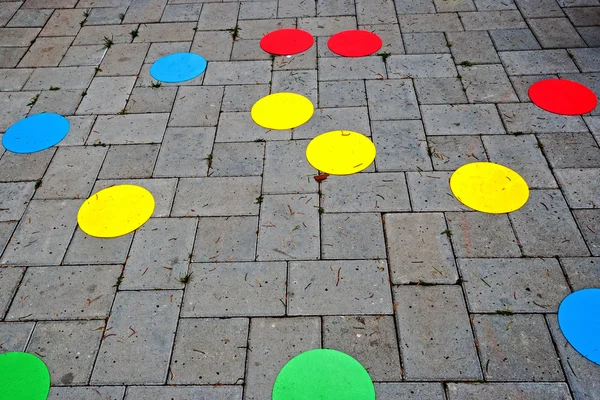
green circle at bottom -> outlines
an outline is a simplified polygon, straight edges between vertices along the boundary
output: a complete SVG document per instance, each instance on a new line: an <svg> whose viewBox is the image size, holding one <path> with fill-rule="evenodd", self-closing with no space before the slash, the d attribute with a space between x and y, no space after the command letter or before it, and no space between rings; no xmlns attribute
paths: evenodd
<svg viewBox="0 0 600 400"><path fill-rule="evenodd" d="M0 398L8 400L46 400L50 389L50 377L49 372L45 364L37 357L29 353L17 352L9 352L0 355Z"/></svg>
<svg viewBox="0 0 600 400"><path fill-rule="evenodd" d="M289 361L281 370L274 384L272 398L274 400L375 400L375 391L373 383L368 373L360 363L349 355L335 350L325 349L315 349L300 354Z"/></svg>

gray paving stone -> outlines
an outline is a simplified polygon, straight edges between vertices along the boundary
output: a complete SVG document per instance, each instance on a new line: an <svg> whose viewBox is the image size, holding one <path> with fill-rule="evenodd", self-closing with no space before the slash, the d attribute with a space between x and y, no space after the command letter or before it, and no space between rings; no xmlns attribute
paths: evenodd
<svg viewBox="0 0 600 400"><path fill-rule="evenodd" d="M10 221L6 222L0 222L0 252L3 252L7 244L13 233L15 226L16 228L17 222L15 221Z"/></svg>
<svg viewBox="0 0 600 400"><path fill-rule="evenodd" d="M134 43L174 42L193 41L196 24L195 22L179 22L177 23L145 24L140 25L139 35L134 39Z"/></svg>
<svg viewBox="0 0 600 400"><path fill-rule="evenodd" d="M46 112L55 113L64 116L69 116L75 114L78 106L82 99L82 92L79 90L64 90L46 90L41 92L37 100L30 111L30 115Z"/></svg>
<svg viewBox="0 0 600 400"><path fill-rule="evenodd" d="M125 263L130 246L133 237L133 233L127 235L109 239L92 237L86 234L79 228L77 228L65 255L64 264L121 264Z"/></svg>
<svg viewBox="0 0 600 400"><path fill-rule="evenodd" d="M333 0L323 3L317 2L317 16L342 15L354 15L355 11L354 0Z"/></svg>
<svg viewBox="0 0 600 400"><path fill-rule="evenodd" d="M339 32L346 30L357 30L357 18L353 16L345 16L325 17L300 18L298 21L298 29L306 30L316 37L319 36L331 36ZM359 24L360 20L360 13L359 16Z"/></svg>
<svg viewBox="0 0 600 400"><path fill-rule="evenodd" d="M369 120L369 113L367 107L339 107L335 108L324 108L316 109L315 113L311 119L300 127L294 128L293 133L294 139L311 139L323 133L338 130L349 130L357 132L367 136L371 136L371 130Z"/></svg>
<svg viewBox="0 0 600 400"><path fill-rule="evenodd" d="M424 54L422 55L406 55L390 56L387 61L387 67L389 72L390 78L433 78L456 77L457 73L450 54Z"/></svg>
<svg viewBox="0 0 600 400"><path fill-rule="evenodd" d="M402 35L407 54L420 54L443 53L449 53L450 51L446 37L443 32L426 32L422 33L405 33Z"/></svg>
<svg viewBox="0 0 600 400"><path fill-rule="evenodd" d="M0 106L2 107L0 110L0 131L5 131L13 124L26 117L29 111L27 104L30 104L31 100L38 94L34 92L0 92Z"/></svg>
<svg viewBox="0 0 600 400"><path fill-rule="evenodd" d="M600 367L581 356L565 339L559 327L556 315L547 315L547 321L551 334L555 342L557 351L571 391L574 399L596 400L600 398ZM569 399L566 384L562 384L563 386L562 391L565 393L564 398Z"/></svg>
<svg viewBox="0 0 600 400"><path fill-rule="evenodd" d="M114 44L125 43L131 43L130 31L138 28L138 24L116 24L114 25L107 25L85 26L79 30L79 32L75 38L73 45L104 45L105 37L111 39Z"/></svg>
<svg viewBox="0 0 600 400"><path fill-rule="evenodd" d="M537 137L543 147L545 157L553 168L589 168L600 167L600 149L598 145L591 134L583 133L567 133L539 134Z"/></svg>
<svg viewBox="0 0 600 400"><path fill-rule="evenodd" d="M128 388L126 400L143 400L149 398L153 398L163 400L176 399L186 399L184 398L203 400L242 400L243 387L239 386L219 386L215 387L207 386L200 386L196 387L190 386L177 387L161 386L131 386Z"/></svg>
<svg viewBox="0 0 600 400"><path fill-rule="evenodd" d="M166 0L131 0L129 7L123 22L127 23L152 22L157 22L159 21L167 2Z"/></svg>
<svg viewBox="0 0 600 400"><path fill-rule="evenodd" d="M432 168L430 159L427 153L427 147L425 135L421 121L412 120L412 121L372 121L373 135L373 141L377 147L378 153L376 162L378 171L402 171L431 170Z"/></svg>
<svg viewBox="0 0 600 400"><path fill-rule="evenodd" d="M585 43L573 26L567 18L542 18L538 19L529 19L528 22L531 29L536 36L543 48L586 47Z"/></svg>
<svg viewBox="0 0 600 400"><path fill-rule="evenodd" d="M17 91L21 90L31 75L34 70L32 69L0 69L0 91Z"/></svg>
<svg viewBox="0 0 600 400"><path fill-rule="evenodd" d="M60 10L56 10L49 19L40 33L40 36L76 36L80 28L80 23L84 18L81 10L73 9L64 9Z"/></svg>
<svg viewBox="0 0 600 400"><path fill-rule="evenodd" d="M194 40L191 47L191 51L201 55L208 61L229 61L233 45L230 32L224 31L197 31L194 36Z"/></svg>
<svg viewBox="0 0 600 400"><path fill-rule="evenodd" d="M473 400L510 399L519 397L534 400L554 399L559 400L570 400L571 396L568 388L565 383L482 383L478 384L466 383L462 384L456 383L449 383L447 389L449 400Z"/></svg>
<svg viewBox="0 0 600 400"><path fill-rule="evenodd" d="M201 30L221 30L235 28L239 7L239 2L234 3L226 3L222 4L210 3L203 5L198 22L198 28Z"/></svg>
<svg viewBox="0 0 600 400"><path fill-rule="evenodd" d="M443 400L445 399L443 386L438 383L376 383L375 385L376 398L382 400L406 399L407 400Z"/></svg>
<svg viewBox="0 0 600 400"><path fill-rule="evenodd" d="M198 225L192 260L198 262L212 262L217 263L227 261L253 261L255 257L257 237L258 217L215 217L201 218Z"/></svg>
<svg viewBox="0 0 600 400"><path fill-rule="evenodd" d="M309 49L302 53L290 56L276 56L273 60L273 71L294 70L315 70L317 67L317 47L315 43Z"/></svg>
<svg viewBox="0 0 600 400"><path fill-rule="evenodd" d="M400 361L394 321L392 316L375 317L371 316L359 316L355 317L341 316L323 317L323 347L341 351L357 359L367 370L372 380L377 381L390 381L402 379Z"/></svg>
<svg viewBox="0 0 600 400"><path fill-rule="evenodd" d="M466 135L462 136L432 136L427 139L434 170L444 170L453 171L457 169L461 166L468 163L482 161L487 161L487 157L480 137L473 135Z"/></svg>
<svg viewBox="0 0 600 400"><path fill-rule="evenodd" d="M593 47L600 47L600 26L592 26L590 27L580 27L576 28L579 34L584 40L588 46Z"/></svg>
<svg viewBox="0 0 600 400"><path fill-rule="evenodd" d="M163 14L161 18L161 22L191 22L198 21L200 14L202 4L182 4L166 5Z"/></svg>
<svg viewBox="0 0 600 400"><path fill-rule="evenodd" d="M254 60L268 60L271 58L269 54L262 50L259 44L260 40L256 39L242 39L233 42L233 48L231 56L231 61Z"/></svg>
<svg viewBox="0 0 600 400"><path fill-rule="evenodd" d="M366 81L366 86L370 119L375 120L417 119L421 116L420 115L417 103L416 95L411 80L406 79L402 80Z"/></svg>
<svg viewBox="0 0 600 400"><path fill-rule="evenodd" d="M513 0L507 0L500 3L494 0L474 0L476 6L478 10L482 11L491 10L500 10L515 9L517 8Z"/></svg>
<svg viewBox="0 0 600 400"><path fill-rule="evenodd" d="M348 81L342 81L320 82L318 86L319 102L319 107L353 107L366 106L367 104L365 85L363 81L357 80L352 80Z"/></svg>
<svg viewBox="0 0 600 400"><path fill-rule="evenodd" d="M346 260L342 261L294 261L289 263L288 310L288 315L333 315L380 314L393 314L392 301L388 276L387 263L382 260Z"/></svg>
<svg viewBox="0 0 600 400"><path fill-rule="evenodd" d="M498 215L475 212L470 212L466 213L446 213L448 228L451 232L451 238L454 251L457 257L489 258L496 257L520 257L521 253L514 233L507 216L502 214Z"/></svg>
<svg viewBox="0 0 600 400"><path fill-rule="evenodd" d="M250 111L253 105L260 99L269 94L269 85L229 85L225 87L225 93L222 102L221 110L224 112L237 111Z"/></svg>
<svg viewBox="0 0 600 400"><path fill-rule="evenodd" d="M551 133L574 132L585 132L588 130L580 116L566 116L557 114L549 113L539 108L533 104L513 103L507 104L499 104L498 109L509 133Z"/></svg>
<svg viewBox="0 0 600 400"><path fill-rule="evenodd" d="M16 66L24 54L26 53L27 49L26 47L0 47L0 68L12 68Z"/></svg>
<svg viewBox="0 0 600 400"><path fill-rule="evenodd" d="M397 22L392 23L382 24L359 25L359 29L367 30L376 34L382 39L383 43L382 47L376 54L386 53L393 54L405 54L404 46L399 26Z"/></svg>
<svg viewBox="0 0 600 400"><path fill-rule="evenodd" d="M456 283L458 274L455 264L449 237L445 233L447 227L442 213L421 213L419 214L386 214L384 218L392 282L396 284L402 284L422 282L429 283ZM428 243L424 247L423 243Z"/></svg>
<svg viewBox="0 0 600 400"><path fill-rule="evenodd" d="M271 79L271 63L268 61L238 61L224 62L217 61L208 64L204 81L205 85L249 84L269 83Z"/></svg>
<svg viewBox="0 0 600 400"><path fill-rule="evenodd" d="M296 193L314 193L318 191L318 183L312 177L318 173L308 162L305 155L309 140L294 140L292 141L285 141L267 142L266 144L262 193L269 194Z"/></svg>
<svg viewBox="0 0 600 400"><path fill-rule="evenodd" d="M280 370L290 359L303 352L321 347L321 325L320 318L287 318L283 319L266 318L262 319L253 319L250 328L248 348L248 357L246 373L246 381L245 400L261 400L267 398L271 395L274 382Z"/></svg>
<svg viewBox="0 0 600 400"><path fill-rule="evenodd" d="M441 13L437 14L412 14L404 15L400 14L398 17L402 33L417 32L433 32L456 31L462 31L463 29L461 22L456 13Z"/></svg>
<svg viewBox="0 0 600 400"><path fill-rule="evenodd" d="M44 151L28 154L20 154L9 152L5 152L0 160L0 181L8 182L31 180L38 180L42 178L55 152L55 148L51 148Z"/></svg>
<svg viewBox="0 0 600 400"><path fill-rule="evenodd" d="M543 17L559 17L564 15L559 6L555 0L515 0L516 4L519 6L520 10L524 17L528 18Z"/></svg>
<svg viewBox="0 0 600 400"><path fill-rule="evenodd" d="M148 51L149 45L146 43L135 43L133 44L115 44L109 48L100 65L101 71L98 72L98 76L121 76L134 75L138 74Z"/></svg>
<svg viewBox="0 0 600 400"><path fill-rule="evenodd" d="M587 5L592 6L598 6L598 3L594 1L588 1L584 4L573 4L574 2L570 4L561 4L561 6L566 7L573 7L575 8L566 8L563 10L575 26L582 26L597 25L597 19L600 14L600 8L596 7L592 8L580 7L574 7L580 5L581 6ZM586 2L586 0L582 0L581 3Z"/></svg>
<svg viewBox="0 0 600 400"><path fill-rule="evenodd" d="M396 8L398 15L407 14L434 13L436 12L433 0L395 0Z"/></svg>
<svg viewBox="0 0 600 400"><path fill-rule="evenodd" d="M475 11L476 9L475 5L472 0L434 0L435 5L438 13L445 12L468 11Z"/></svg>
<svg viewBox="0 0 600 400"><path fill-rule="evenodd" d="M239 20L252 19L275 19L277 14L278 0L268 0L263 2L241 2L240 7L238 18ZM333 14L338 15L338 13L336 12Z"/></svg>
<svg viewBox="0 0 600 400"><path fill-rule="evenodd" d="M467 31L478 30L516 29L520 29L527 28L526 23L518 10L502 10L498 11L461 12L459 12L461 23Z"/></svg>
<svg viewBox="0 0 600 400"><path fill-rule="evenodd" d="M458 64L468 62L475 64L488 63L496 63L500 61L492 42L487 32L483 31L470 31L466 32L447 32L448 42L452 45L450 48L455 61Z"/></svg>
<svg viewBox="0 0 600 400"><path fill-rule="evenodd" d="M77 2L76 0L25 0L24 8L73 8Z"/></svg>
<svg viewBox="0 0 600 400"><path fill-rule="evenodd" d="M250 262L244 263L192 264L191 271L197 276L187 285L183 305L182 316L187 317L268 316L281 316L285 314L287 267L284 262Z"/></svg>
<svg viewBox="0 0 600 400"><path fill-rule="evenodd" d="M178 91L177 97L169 121L169 126L216 126L219 118L219 110L223 95L224 87L181 87Z"/></svg>
<svg viewBox="0 0 600 400"><path fill-rule="evenodd" d="M396 318L404 372L407 379L418 380L450 379L455 380L479 380L482 376L472 331L461 290L459 286L438 285L430 287L408 286L394 287L394 298L398 304Z"/></svg>
<svg viewBox="0 0 600 400"><path fill-rule="evenodd" d="M26 351L41 356L50 373L50 382L52 386L86 385L89 379L102 335L101 329L103 321L93 321L86 321L37 322Z"/></svg>
<svg viewBox="0 0 600 400"><path fill-rule="evenodd" d="M287 131L271 130L260 126L253 121L250 112L225 112L220 115L215 142L242 142L274 140L287 140L291 139L291 131Z"/></svg>
<svg viewBox="0 0 600 400"><path fill-rule="evenodd" d="M508 215L512 223L524 255L529 256L588 256L589 252L577 228L562 194L557 190L531 190L528 202L520 209Z"/></svg>
<svg viewBox="0 0 600 400"><path fill-rule="evenodd" d="M600 61L600 51L596 48L586 48L584 49L569 49L569 54L573 55L573 59L577 65L578 65L582 72L600 72L600 67L597 66Z"/></svg>
<svg viewBox="0 0 600 400"><path fill-rule="evenodd" d="M189 52L191 45L190 41L183 41L181 42L159 42L151 43L148 52L144 61L146 63L153 63L158 60L158 59L175 52Z"/></svg>
<svg viewBox="0 0 600 400"><path fill-rule="evenodd" d="M322 216L322 224L321 228L322 240L322 255L324 259L378 259L386 257L385 242L383 234L383 228L380 214L375 213L345 214L331 214L327 213Z"/></svg>
<svg viewBox="0 0 600 400"><path fill-rule="evenodd" d="M490 65L476 65L469 67L457 67L459 73L463 80L464 87L466 88L466 95L471 103L488 103L517 102L518 98L502 65L496 64Z"/></svg>
<svg viewBox="0 0 600 400"><path fill-rule="evenodd" d="M121 115L99 116L96 121L87 142L88 145L115 144L131 144L160 143L163 139L165 132L169 114L165 113L158 113L154 114L131 114ZM103 78L106 79L120 79L118 78Z"/></svg>
<svg viewBox="0 0 600 400"><path fill-rule="evenodd" d="M459 266L470 312L488 312L493 313L499 310L507 310L513 312L539 313L556 312L560 302L571 292L556 259L526 259L459 259Z"/></svg>
<svg viewBox="0 0 600 400"><path fill-rule="evenodd" d="M564 378L546 323L542 315L515 315L511 316L495 315L475 315L473 319L474 330L477 340L485 377L489 381L500 381L504 380L519 381L556 381Z"/></svg>
<svg viewBox="0 0 600 400"><path fill-rule="evenodd" d="M534 135L504 135L500 136L483 136L482 139L490 161L506 166L514 170L524 178L530 188L557 188L556 183L537 141Z"/></svg>
<svg viewBox="0 0 600 400"><path fill-rule="evenodd" d="M382 57L373 56L369 57L349 58L336 57L334 58L319 58L318 63L319 76L318 77L319 81L355 80L358 79L385 79L387 76L386 67L381 58Z"/></svg>
<svg viewBox="0 0 600 400"><path fill-rule="evenodd" d="M59 147L44 176L42 185L38 189L35 194L34 198L39 199L80 198L86 198L88 197L106 154L106 148L102 147L77 146Z"/></svg>
<svg viewBox="0 0 600 400"><path fill-rule="evenodd" d="M6 352L23 352L30 337L35 324L34 322L5 322L0 324L0 354Z"/></svg>
<svg viewBox="0 0 600 400"><path fill-rule="evenodd" d="M0 46L3 47L30 46L32 40L34 40L39 33L41 29L35 28L0 28Z"/></svg>
<svg viewBox="0 0 600 400"><path fill-rule="evenodd" d="M317 71L274 71L273 74L271 89L272 93L283 92L290 92L302 95L308 98L313 104L317 103Z"/></svg>
<svg viewBox="0 0 600 400"><path fill-rule="evenodd" d="M35 182L16 182L12 183L0 183L0 197L2 200L2 208L0 211L0 221L18 221L23 214L35 192Z"/></svg>
<svg viewBox="0 0 600 400"><path fill-rule="evenodd" d="M209 176L257 176L262 174L265 150L265 143L214 143L213 149L211 167L209 171Z"/></svg>
<svg viewBox="0 0 600 400"><path fill-rule="evenodd" d="M73 37L38 37L30 47L28 51L19 63L18 67L47 67L58 66L58 65L65 54L69 46L73 40Z"/></svg>
<svg viewBox="0 0 600 400"><path fill-rule="evenodd" d="M359 24L373 24L396 23L395 9L393 0L378 0L374 1L364 0L356 0L356 15Z"/></svg>
<svg viewBox="0 0 600 400"><path fill-rule="evenodd" d="M126 11L129 4L129 0L124 1L126 2L117 2L114 4L109 4L103 3L108 7L96 7L92 8L85 24L86 25L94 25L117 24L121 23L122 16ZM82 6L81 2L79 5ZM112 7L108 6L112 5Z"/></svg>
<svg viewBox="0 0 600 400"><path fill-rule="evenodd" d="M534 50L542 49L541 48L531 30L527 29L506 29L504 30L495 30L489 31L490 36L495 46L498 51Z"/></svg>
<svg viewBox="0 0 600 400"><path fill-rule="evenodd" d="M576 73L578 70L566 51L561 49L559 50L542 50L520 51L507 51L498 53L509 75L524 75L541 74L564 73Z"/></svg>
<svg viewBox="0 0 600 400"><path fill-rule="evenodd" d="M420 104L448 104L467 103L467 99L460 80L456 78L416 78L414 82L418 100Z"/></svg>
<svg viewBox="0 0 600 400"><path fill-rule="evenodd" d="M282 18L285 17L308 17L316 15L316 2L312 0L279 0L278 13L278 17Z"/></svg>
<svg viewBox="0 0 600 400"><path fill-rule="evenodd" d="M43 27L47 21L50 17L53 11L52 9L22 9L17 11L5 27Z"/></svg>
<svg viewBox="0 0 600 400"><path fill-rule="evenodd" d="M69 133L62 141L57 144L57 147L79 145L84 145L86 142L96 118L95 116L68 116L66 117L70 124L70 128Z"/></svg>
<svg viewBox="0 0 600 400"><path fill-rule="evenodd" d="M321 183L322 195L322 205L326 212L397 212L410 210L410 203L404 173L364 173L345 176L331 176Z"/></svg>
<svg viewBox="0 0 600 400"><path fill-rule="evenodd" d="M554 172L567 201L571 208L598 208L597 204L600 194L600 187L594 183L597 177L599 170L598 168L588 168L586 169L555 169Z"/></svg>
<svg viewBox="0 0 600 400"><path fill-rule="evenodd" d="M145 188L153 194L155 201L155 208L153 214L154 217L165 217L170 215L177 184L177 179L164 179L155 178L151 179L138 179L116 180L97 180L92 193L94 193L107 187L121 184L126 184L137 185Z"/></svg>
<svg viewBox="0 0 600 400"><path fill-rule="evenodd" d="M168 380L169 384L234 384L243 379L245 366L249 322L248 318L222 319L194 319L182 319L178 326L170 369L170 376Z"/></svg>
<svg viewBox="0 0 600 400"><path fill-rule="evenodd" d="M475 105L425 105L421 106L421 110L423 117L423 121L427 135L469 135L484 134L489 135L500 134L504 134L505 131L497 111L493 105L489 104L479 104Z"/></svg>
<svg viewBox="0 0 600 400"><path fill-rule="evenodd" d="M76 66L98 66L104 57L108 49L101 48L97 45L82 45L80 46L70 46L69 48L60 62L59 66L63 67Z"/></svg>
<svg viewBox="0 0 600 400"><path fill-rule="evenodd" d="M573 210L573 213L585 240L593 256L600 256L600 213L594 209L589 209L587 210Z"/></svg>
<svg viewBox="0 0 600 400"><path fill-rule="evenodd" d="M207 157L211 154L212 146L215 135L215 128L190 127L188 128L173 128L171 127L166 130L156 165L153 175L157 177L202 177L207 175L208 165Z"/></svg>
<svg viewBox="0 0 600 400"><path fill-rule="evenodd" d="M81 67L63 67L36 69L25 85L24 90L39 90L48 89L52 86L64 89L86 89L90 83L94 75L94 68L89 66Z"/></svg>
<svg viewBox="0 0 600 400"><path fill-rule="evenodd" d="M566 273L569 282L574 290L580 290L586 288L592 288L596 286L596 283L600 277L600 258L594 257L588 257L584 258L562 258L560 261Z"/></svg>
<svg viewBox="0 0 600 400"><path fill-rule="evenodd" d="M83 201L77 200L34 200L29 205L1 259L0 264L8 265L57 265L61 262L76 225L75 214Z"/></svg>
<svg viewBox="0 0 600 400"><path fill-rule="evenodd" d="M195 231L197 222L197 218L152 218L137 230L126 262L123 279L120 288L124 290L155 289L179 289L184 286L179 280L187 274L192 252Z"/></svg>
<svg viewBox="0 0 600 400"><path fill-rule="evenodd" d="M424 211L428 212L435 211L471 211L467 207L463 206L452 194L450 189L449 182L452 172L438 171L434 172L407 172L407 182L413 211Z"/></svg>
<svg viewBox="0 0 600 400"><path fill-rule="evenodd" d="M124 109L134 84L136 78L131 75L126 77L96 77L91 83L86 95L81 102L76 114L115 114Z"/></svg>
<svg viewBox="0 0 600 400"><path fill-rule="evenodd" d="M115 292L113 284L121 272L121 268L116 266L106 266L84 267L74 266L70 267L61 266L59 267L32 267L28 269L15 296L19 301L14 301L5 319L14 321L35 320L51 320L104 318L108 316Z"/></svg>
<svg viewBox="0 0 600 400"><path fill-rule="evenodd" d="M281 260L302 259L307 260L319 258L320 251L318 205L318 199L316 194L282 194L280 195L269 195L261 196L262 201L259 225L257 256L257 260Z"/></svg>
<svg viewBox="0 0 600 400"><path fill-rule="evenodd" d="M25 268L0 268L0 289L2 289L0 292L0 317L4 318L5 314L18 287L25 271Z"/></svg>
<svg viewBox="0 0 600 400"><path fill-rule="evenodd" d="M170 349L172 349L182 296L181 291L144 291L140 292L124 291L117 294L96 361L90 383L99 384L137 383L142 384L162 384L166 381Z"/></svg>
<svg viewBox="0 0 600 400"><path fill-rule="evenodd" d="M149 178L152 174L158 153L159 149L159 145L138 144L140 145L114 145L109 148L102 167L98 176L99 179L116 179L139 178Z"/></svg>
<svg viewBox="0 0 600 400"><path fill-rule="evenodd" d="M259 207L255 200L260 194L260 177L224 177L222 178L181 178L173 206L172 216L220 216L243 215L257 215Z"/></svg>
<svg viewBox="0 0 600 400"><path fill-rule="evenodd" d="M122 400L125 392L125 387L108 386L104 387L51 387L48 399L73 400Z"/></svg>

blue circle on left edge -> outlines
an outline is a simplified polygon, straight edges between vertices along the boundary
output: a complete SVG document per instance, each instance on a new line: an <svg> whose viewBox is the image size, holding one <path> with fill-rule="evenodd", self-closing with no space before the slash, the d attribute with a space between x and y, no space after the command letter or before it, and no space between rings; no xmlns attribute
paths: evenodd
<svg viewBox="0 0 600 400"><path fill-rule="evenodd" d="M60 115L52 113L42 113L27 117L15 123L7 130L2 138L2 145L9 151L16 153L26 154L41 151L53 146L58 143L68 134L70 127L69 121L64 117Z"/></svg>
<svg viewBox="0 0 600 400"><path fill-rule="evenodd" d="M593 362L600 365L600 289L583 289L570 294L562 301L558 311L558 321L561 330L568 342L583 356Z"/></svg>
<svg viewBox="0 0 600 400"><path fill-rule="evenodd" d="M150 69L150 73L152 77L160 81L168 83L174 83L186 81L194 78L203 73L207 66L207 62L201 55L185 52L183 53L177 53L165 56L154 62Z"/></svg>

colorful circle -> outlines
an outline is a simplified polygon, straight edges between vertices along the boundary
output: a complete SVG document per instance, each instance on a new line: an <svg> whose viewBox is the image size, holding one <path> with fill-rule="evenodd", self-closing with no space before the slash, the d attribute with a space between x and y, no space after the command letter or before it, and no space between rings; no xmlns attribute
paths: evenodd
<svg viewBox="0 0 600 400"><path fill-rule="evenodd" d="M60 142L67 134L70 128L70 123L66 118L60 115L52 113L42 113L27 117L13 124L5 133L2 139L2 145L9 151L23 154L37 152L53 146Z"/></svg>
<svg viewBox="0 0 600 400"><path fill-rule="evenodd" d="M20 352L8 352L0 355L0 398L8 400L46 400L50 389L50 375L48 369L41 359L31 354Z"/></svg>
<svg viewBox="0 0 600 400"><path fill-rule="evenodd" d="M485 213L498 214L512 212L522 207L527 201L529 197L529 188L524 179L516 172L504 166L489 162L477 162L464 165L456 170L450 178L450 188L456 198L466 206Z"/></svg>
<svg viewBox="0 0 600 400"><path fill-rule="evenodd" d="M260 42L260 46L265 52L276 55L291 55L303 52L309 49L314 44L314 38L310 33L299 29L287 28L285 29L280 29L269 33L262 38Z"/></svg>
<svg viewBox="0 0 600 400"><path fill-rule="evenodd" d="M359 172L371 165L376 155L376 148L372 141L367 137L359 133L350 131L339 130L321 134L312 140L307 147L306 152L306 156L309 163L316 169L323 172L334 175L347 175Z"/></svg>
<svg viewBox="0 0 600 400"><path fill-rule="evenodd" d="M285 130L297 127L307 122L312 116L314 112L314 107L311 101L307 98L301 95L293 93L282 92L265 96L254 104L251 111L251 116L256 123L264 128L278 130Z"/></svg>
<svg viewBox="0 0 600 400"><path fill-rule="evenodd" d="M205 70L208 62L201 56L197 54L187 52L183 52L169 55L162 57L153 63L150 69L150 73L152 77L160 81L168 83L176 83L190 80L202 74Z"/></svg>
<svg viewBox="0 0 600 400"><path fill-rule="evenodd" d="M373 383L368 373L360 363L350 356L339 351L327 349L317 349L302 353L291 360L283 367L275 381L271 400L375 400L375 391Z"/></svg>
<svg viewBox="0 0 600 400"><path fill-rule="evenodd" d="M331 51L336 54L347 57L358 57L367 56L376 52L382 47L382 39L374 33L363 30L347 30L336 34L331 37L328 42L328 46Z"/></svg>
<svg viewBox="0 0 600 400"><path fill-rule="evenodd" d="M579 83L564 79L550 79L537 82L531 86L528 93L531 100L539 107L547 111L558 114L567 115L578 115L585 114L594 110L598 102L597 98L592 90Z"/></svg>
<svg viewBox="0 0 600 400"><path fill-rule="evenodd" d="M143 187L132 185L117 185L99 191L86 200L80 208L77 217L80 228L87 234L94 237L107 238L122 236L133 231L143 225L151 216L154 210L155 202L151 193Z"/></svg>
<svg viewBox="0 0 600 400"><path fill-rule="evenodd" d="M567 296L562 302L558 311L558 320L560 328L568 342L582 355L596 364L600 365L600 289L595 288L577 291Z"/></svg>

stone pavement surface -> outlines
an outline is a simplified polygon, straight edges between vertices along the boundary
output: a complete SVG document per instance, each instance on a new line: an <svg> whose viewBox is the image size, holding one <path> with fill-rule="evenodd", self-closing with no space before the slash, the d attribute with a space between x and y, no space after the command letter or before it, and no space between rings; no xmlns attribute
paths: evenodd
<svg viewBox="0 0 600 400"><path fill-rule="evenodd" d="M341 350L360 360L373 378L379 400L600 399L600 367L581 357L565 340L557 325L557 305L571 291L600 285L600 106L584 117L549 114L530 103L526 90L534 82L552 76L584 83L600 96L600 0L0 0L0 133L25 116L47 111L66 115L72 127L68 137L57 146L29 156L0 151L0 351L26 351L40 356L52 372L50 399L73 400L209 399L222 400L268 400L276 374L292 356L322 346ZM531 186L530 202L509 216L471 212L452 196L447 182L453 170L466 163L486 160L501 163L519 172ZM140 184L157 198L153 218L136 232L111 240L89 237L77 227L76 213L83 200L96 191L118 183ZM303 153L311 137L335 129L355 130L371 137L379 152L374 164L363 173L316 182ZM252 123L249 110L257 99L280 90L307 95L317 108L310 123L290 131L268 131ZM155 83L148 69L159 56L182 51L198 52L210 62L204 75L179 85ZM327 38L342 30L360 28L380 34L385 45L376 56L352 59L338 57L327 49ZM305 54L272 58L258 47L263 34L285 26L307 29L317 40ZM189 283L178 280L191 272Z"/></svg>

